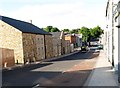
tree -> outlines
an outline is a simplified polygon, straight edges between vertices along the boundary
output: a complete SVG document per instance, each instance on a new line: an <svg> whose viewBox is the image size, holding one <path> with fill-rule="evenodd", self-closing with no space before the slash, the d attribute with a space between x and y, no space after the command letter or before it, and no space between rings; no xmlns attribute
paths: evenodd
<svg viewBox="0 0 120 88"><path fill-rule="evenodd" d="M72 34L78 34L80 29L73 29L69 32Z"/></svg>
<svg viewBox="0 0 120 88"><path fill-rule="evenodd" d="M51 32L60 32L60 30L56 27L55 27L51 29Z"/></svg>
<svg viewBox="0 0 120 88"><path fill-rule="evenodd" d="M100 38L100 35L104 33L104 31L100 28L102 27L97 26L95 27L94 28L90 30L91 36L94 38Z"/></svg>
<svg viewBox="0 0 120 88"><path fill-rule="evenodd" d="M47 26L47 27L43 29L47 32L60 32L60 30L56 27L51 26Z"/></svg>
<svg viewBox="0 0 120 88"><path fill-rule="evenodd" d="M51 29L54 27L52 26L47 26L47 27L43 29L47 32L51 32Z"/></svg>
<svg viewBox="0 0 120 88"><path fill-rule="evenodd" d="M68 29L64 29L63 32L65 32L69 33L71 31Z"/></svg>
<svg viewBox="0 0 120 88"><path fill-rule="evenodd" d="M82 27L79 32L80 33L82 34L82 41L85 42L89 42L90 41L91 33L90 35L90 30L86 27Z"/></svg>

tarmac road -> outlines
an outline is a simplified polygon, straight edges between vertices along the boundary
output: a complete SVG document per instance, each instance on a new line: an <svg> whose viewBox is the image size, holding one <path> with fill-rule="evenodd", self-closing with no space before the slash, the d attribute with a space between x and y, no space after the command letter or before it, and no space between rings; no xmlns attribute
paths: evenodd
<svg viewBox="0 0 120 88"><path fill-rule="evenodd" d="M85 69L90 67L92 68L95 63L95 62L94 58L98 56L99 53L95 53L92 51L91 53L90 51L86 53L82 53L80 52L67 56L54 60L48 61L45 62L32 65L13 70L6 71L2 72L2 85L5 86L27 86L35 88L40 88L36 86L82 86L87 79L88 76L92 70L93 69Z"/></svg>

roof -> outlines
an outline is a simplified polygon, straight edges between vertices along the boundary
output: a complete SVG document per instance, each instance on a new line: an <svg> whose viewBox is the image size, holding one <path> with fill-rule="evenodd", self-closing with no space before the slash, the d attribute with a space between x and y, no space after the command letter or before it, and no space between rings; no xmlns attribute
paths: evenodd
<svg viewBox="0 0 120 88"><path fill-rule="evenodd" d="M54 36L52 37L60 38L61 34L61 32L49 32Z"/></svg>
<svg viewBox="0 0 120 88"><path fill-rule="evenodd" d="M74 34L67 34L64 36L77 36Z"/></svg>
<svg viewBox="0 0 120 88"><path fill-rule="evenodd" d="M24 33L28 33L39 34L47 35L51 35L51 34L43 30L43 29L36 26L31 23L26 22L14 19L8 17L2 16L0 16L0 20L1 20L10 25L16 28L22 32Z"/></svg>

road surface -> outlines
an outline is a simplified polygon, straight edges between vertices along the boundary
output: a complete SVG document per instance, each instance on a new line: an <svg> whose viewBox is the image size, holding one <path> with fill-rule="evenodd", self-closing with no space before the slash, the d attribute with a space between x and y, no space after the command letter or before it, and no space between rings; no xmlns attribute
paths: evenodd
<svg viewBox="0 0 120 88"><path fill-rule="evenodd" d="M98 53L94 56L95 53L90 51L86 53L83 53L79 52L71 55L54 60L50 61L48 61L41 63L35 64L20 68L13 70L6 71L2 72L2 82L3 86L30 86L34 88L37 88L37 86L82 86L86 80L92 69L87 69L86 71L85 67L88 66L88 68L91 64L91 62L89 66L88 63L83 63L83 62L91 60L98 56ZM81 66L81 70L79 70L80 68Z"/></svg>

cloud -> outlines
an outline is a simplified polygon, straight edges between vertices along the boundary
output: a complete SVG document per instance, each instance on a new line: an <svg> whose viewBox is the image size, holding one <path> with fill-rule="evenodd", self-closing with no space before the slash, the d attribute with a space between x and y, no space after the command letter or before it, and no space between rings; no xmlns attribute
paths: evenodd
<svg viewBox="0 0 120 88"><path fill-rule="evenodd" d="M68 3L62 4L64 3L56 4L52 4L36 5L27 5L19 9L18 9L15 11L8 13L7 14L11 17L21 20L26 21L33 20L33 24L34 24L40 27L45 27L49 25L55 26L61 29L66 28L79 28L83 26L87 26L90 27L95 26L101 24L101 20L102 22L103 20L104 19L102 14L104 14L103 11L104 8L98 7L87 7L86 8L85 3L80 2L77 2L73 3Z"/></svg>

